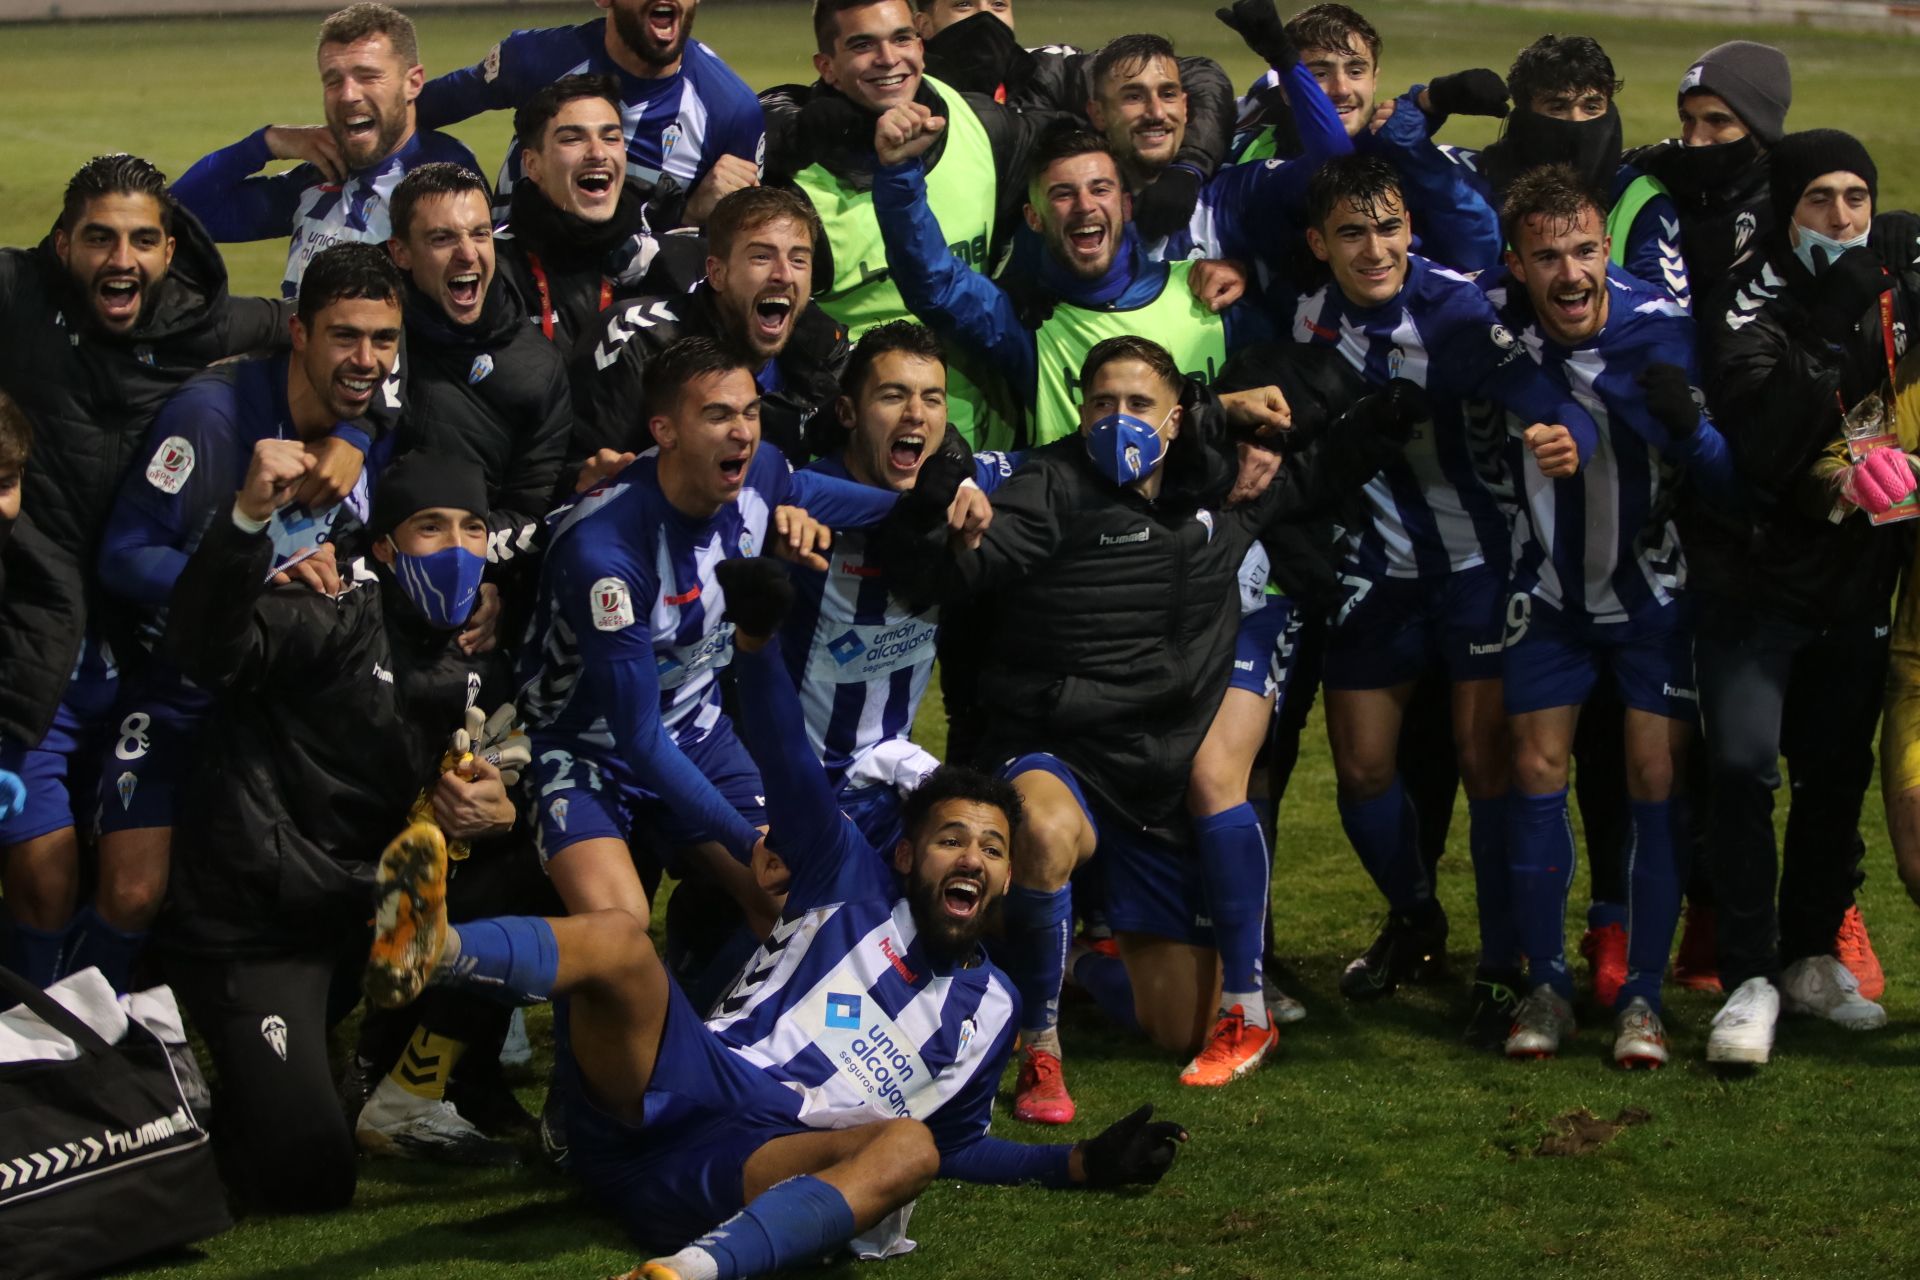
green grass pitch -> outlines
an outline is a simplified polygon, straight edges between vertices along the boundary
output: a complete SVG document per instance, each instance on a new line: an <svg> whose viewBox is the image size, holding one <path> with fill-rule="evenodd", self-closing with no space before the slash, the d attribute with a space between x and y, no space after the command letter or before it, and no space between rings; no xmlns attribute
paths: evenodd
<svg viewBox="0 0 1920 1280"><path fill-rule="evenodd" d="M1070 1005L1064 1029L1081 1121L1062 1135L1026 1131L1003 1116L996 1131L1015 1138L1082 1137L1146 1099L1190 1127L1192 1141L1163 1185L1148 1194L1112 1195L937 1186L922 1198L913 1226L921 1250L884 1268L896 1280L990 1277L1135 1278L1663 1276L1898 1277L1920 1274L1913 1153L1920 1109L1920 964L1914 913L1892 872L1877 794L1862 817L1869 847L1863 905L1889 972L1889 1029L1863 1038L1796 1020L1783 1025L1775 1063L1754 1079L1719 1079L1700 1062L1712 998L1675 993L1669 1004L1676 1063L1651 1077L1609 1070L1607 1021L1588 1010L1572 1050L1556 1061L1521 1066L1455 1046L1463 978L1357 1012L1334 991L1339 967L1369 941L1379 909L1339 830L1322 724L1316 718L1283 818L1274 881L1282 943L1311 1011L1261 1073L1223 1092L1181 1090L1175 1063L1104 1029L1084 1005ZM0 113L8 137L0 173L0 243L31 244L50 226L64 179L87 155L120 148L144 153L172 173L265 122L308 123L319 116L311 17L6 28L0 50ZM564 1180L540 1170L476 1173L367 1162L352 1211L324 1219L258 1219L142 1275L292 1280L350 1277L600 1277L639 1260ZM1735 34L1770 40L1790 52L1797 86L1792 123L1849 128L1875 151L1885 208L1920 201L1920 132L1908 105L1920 83L1920 42L1894 37L1676 24L1601 15L1368 3L1387 41L1383 81L1392 88L1476 64L1504 69L1517 49L1545 30L1585 31L1603 40L1628 84L1621 102L1629 145L1672 133L1672 87L1694 54ZM1126 30L1165 30L1185 51L1219 57L1243 85L1258 68L1202 0L1172 5L1129 0L1021 0L1022 37L1091 43ZM806 7L708 0L698 31L756 86L811 77ZM585 0L574 9L423 11L418 22L430 73L470 63L507 29L590 17ZM1607 1119L1632 1106L1652 1117L1586 1156L1536 1155L1553 1119L1580 1108ZM1454 918L1454 970L1467 972L1474 933L1462 811L1440 885ZM234 246L236 289L270 292L279 278L282 245ZM503 115L456 128L489 167L497 163L510 128ZM1491 137L1491 121L1455 120L1443 137L1473 144Z"/></svg>

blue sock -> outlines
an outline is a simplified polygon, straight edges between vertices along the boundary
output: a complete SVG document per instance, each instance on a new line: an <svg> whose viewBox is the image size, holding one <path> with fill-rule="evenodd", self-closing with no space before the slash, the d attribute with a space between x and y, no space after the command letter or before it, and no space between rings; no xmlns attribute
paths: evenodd
<svg viewBox="0 0 1920 1280"><path fill-rule="evenodd" d="M1662 1009L1661 989L1674 934L1679 921L1683 888L1676 861L1676 844L1683 821L1683 806L1677 802L1636 802L1631 803L1631 832L1627 862L1629 894L1628 933L1628 977L1620 992L1618 1008L1635 997L1646 998L1656 1013Z"/></svg>
<svg viewBox="0 0 1920 1280"><path fill-rule="evenodd" d="M1251 805L1244 803L1194 822L1206 899L1222 967L1223 1003L1226 993L1258 995L1262 991L1261 972L1265 919L1269 888L1269 857L1258 817Z"/></svg>
<svg viewBox="0 0 1920 1280"><path fill-rule="evenodd" d="M1021 1032L1051 1032L1058 1024L1060 992L1071 935L1073 914L1071 890L1067 885L1053 891L1011 886L1006 899L1005 926L1012 977L1022 1001Z"/></svg>
<svg viewBox="0 0 1920 1280"><path fill-rule="evenodd" d="M1550 984L1561 996L1572 999L1572 978L1566 962L1564 938L1567 895L1575 868L1575 848L1567 805L1567 792L1564 788L1546 795L1530 796L1514 792L1508 804L1513 920L1529 965L1529 980L1533 985Z"/></svg>
<svg viewBox="0 0 1920 1280"><path fill-rule="evenodd" d="M1360 801L1338 800L1338 808L1344 829L1359 858L1394 912L1408 915L1431 900L1431 890L1419 849L1417 815L1397 773L1387 791L1371 800Z"/></svg>
<svg viewBox="0 0 1920 1280"><path fill-rule="evenodd" d="M450 926L450 933L457 939L458 951L449 964L445 962L436 980L471 985L510 1004L533 1003L551 996L557 976L558 951L551 925L541 917L519 916L483 919Z"/></svg>
<svg viewBox="0 0 1920 1280"><path fill-rule="evenodd" d="M1587 915L1587 925L1589 929L1598 929L1611 925L1618 925L1625 929L1628 918L1628 908L1627 904L1601 901L1595 901L1590 904Z"/></svg>
<svg viewBox="0 0 1920 1280"><path fill-rule="evenodd" d="M69 929L50 931L26 926L16 921L8 921L7 926L7 967L40 989L50 986L60 976Z"/></svg>
<svg viewBox="0 0 1920 1280"><path fill-rule="evenodd" d="M850 1206L838 1190L815 1176L801 1175L780 1182L751 1201L744 1209L688 1246L678 1257L701 1254L687 1270L701 1274L701 1260L711 1260L713 1280L728 1280L782 1270L793 1265L817 1261L853 1237L856 1225Z"/></svg>
<svg viewBox="0 0 1920 1280"><path fill-rule="evenodd" d="M132 964L145 946L148 938L147 932L127 933L114 928L100 916L93 905L89 904L81 909L69 927L69 935L72 939L64 968L67 973L77 972L88 967L97 967L116 993L126 993Z"/></svg>
<svg viewBox="0 0 1920 1280"><path fill-rule="evenodd" d="M1136 1032L1140 1030L1131 983L1123 961L1116 957L1089 950L1075 961L1073 977L1093 998L1101 1010L1116 1024L1125 1030Z"/></svg>
<svg viewBox="0 0 1920 1280"><path fill-rule="evenodd" d="M1511 877L1508 856L1508 802L1506 796L1486 799L1469 799L1469 844L1474 875L1481 947L1479 965L1484 971L1507 972L1518 968L1522 952L1514 921Z"/></svg>

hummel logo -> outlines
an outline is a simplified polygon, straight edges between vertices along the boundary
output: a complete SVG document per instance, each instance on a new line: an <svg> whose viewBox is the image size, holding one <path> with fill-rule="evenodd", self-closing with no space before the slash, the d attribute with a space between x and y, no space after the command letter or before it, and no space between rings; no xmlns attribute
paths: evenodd
<svg viewBox="0 0 1920 1280"><path fill-rule="evenodd" d="M1692 689L1678 687L1663 682L1663 696L1698 702L1697 692Z"/></svg>
<svg viewBox="0 0 1920 1280"><path fill-rule="evenodd" d="M1101 534L1098 539L1098 545L1107 546L1144 543L1149 540L1150 532L1149 527L1144 527L1133 533L1118 535Z"/></svg>

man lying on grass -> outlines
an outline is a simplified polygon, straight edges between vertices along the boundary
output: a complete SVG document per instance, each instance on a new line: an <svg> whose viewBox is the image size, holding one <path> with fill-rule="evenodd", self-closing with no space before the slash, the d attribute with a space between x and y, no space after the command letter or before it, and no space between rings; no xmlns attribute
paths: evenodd
<svg viewBox="0 0 1920 1280"><path fill-rule="evenodd" d="M774 859L758 868L766 881L787 878L783 917L706 1025L671 979L635 917L618 910L554 919L511 917L448 926L444 906L446 857L438 832L417 826L395 841L381 861L377 936L366 976L370 1000L390 1008L410 1001L429 983L460 983L522 1002L563 995L570 1000L570 1039L561 1046L554 1087L565 1090L573 1168L640 1243L666 1253L631 1273L647 1280L729 1280L814 1259L879 1224L940 1175L980 1182L1104 1186L1157 1182L1188 1135L1143 1107L1085 1143L1023 1146L987 1136L991 1107L1018 1025L1018 996L977 945L1005 892L1020 800L1008 784L962 768L940 768L905 802L905 835L887 859L843 815L804 734L800 705L773 638L793 596L784 568L766 559L724 561L719 570L735 635L741 724L766 786Z"/></svg>

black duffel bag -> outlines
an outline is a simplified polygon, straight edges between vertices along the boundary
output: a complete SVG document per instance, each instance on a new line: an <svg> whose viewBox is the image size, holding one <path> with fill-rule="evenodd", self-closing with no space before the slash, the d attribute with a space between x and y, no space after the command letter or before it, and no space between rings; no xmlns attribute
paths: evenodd
<svg viewBox="0 0 1920 1280"><path fill-rule="evenodd" d="M212 1236L232 1224L207 1131L188 1103L166 1047L153 1032L131 1017L121 1042L110 1045L87 1024L26 980L0 967L0 1010L21 1003L80 1050L77 1059L0 1062L0 1277L36 1280L89 1275L147 1254Z"/></svg>

